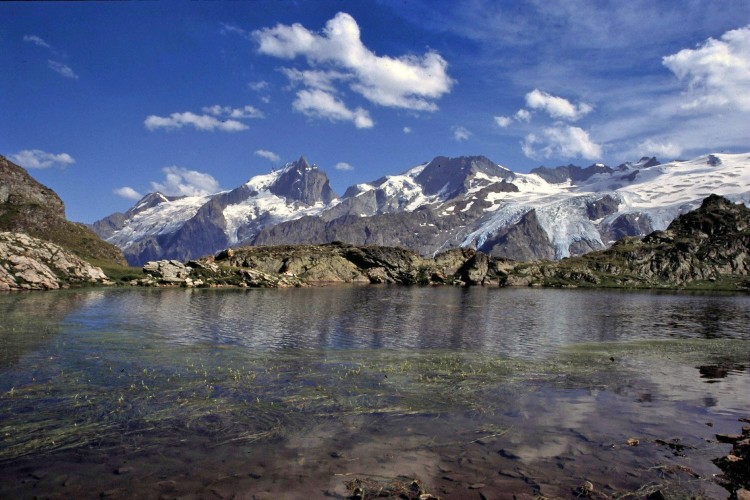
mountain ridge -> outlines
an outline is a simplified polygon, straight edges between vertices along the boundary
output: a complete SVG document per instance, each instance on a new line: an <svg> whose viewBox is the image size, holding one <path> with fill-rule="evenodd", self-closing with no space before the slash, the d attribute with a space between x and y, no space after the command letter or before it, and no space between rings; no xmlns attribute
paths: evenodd
<svg viewBox="0 0 750 500"><path fill-rule="evenodd" d="M341 198L335 195L324 172L308 164L304 157L276 171L254 177L236 189L202 197L188 197L161 202L134 215L115 214L95 223L93 229L123 250L131 265L162 258L187 260L214 253L226 247L267 244L315 244L339 241L357 245L373 244L408 247L427 257L451 248L470 247L497 257L527 260L546 258L559 259L609 247L614 241L627 236L640 236L666 227L675 217L699 206L702 199L714 192L750 204L750 154L712 154L685 161L662 163L650 157L612 168L598 163L585 168L569 165L552 169L541 167L527 174L516 173L481 155L453 158L440 156L399 173L349 187ZM109 225L119 227L110 233L100 230Z"/></svg>

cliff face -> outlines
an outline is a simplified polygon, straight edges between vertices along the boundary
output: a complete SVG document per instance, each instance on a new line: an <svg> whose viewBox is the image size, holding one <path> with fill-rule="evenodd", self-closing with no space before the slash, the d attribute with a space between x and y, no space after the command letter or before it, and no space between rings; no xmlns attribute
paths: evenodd
<svg viewBox="0 0 750 500"><path fill-rule="evenodd" d="M0 156L0 231L6 231L23 233L55 243L71 251L84 259L124 265L125 261L120 250L116 247L102 240L95 234L84 226L66 220L64 204L55 192L34 180L24 169Z"/></svg>

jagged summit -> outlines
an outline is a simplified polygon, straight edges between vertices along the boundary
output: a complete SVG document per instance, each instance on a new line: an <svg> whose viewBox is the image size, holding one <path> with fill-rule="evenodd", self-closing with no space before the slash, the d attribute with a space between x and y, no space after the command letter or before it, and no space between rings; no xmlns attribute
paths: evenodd
<svg viewBox="0 0 750 500"><path fill-rule="evenodd" d="M337 197L330 185L330 181L325 173L319 170L315 165L311 166L303 156L296 162L291 163L281 170L277 179L267 188L272 194L284 197L288 200L301 202L308 205L312 205L320 202L328 204Z"/></svg>

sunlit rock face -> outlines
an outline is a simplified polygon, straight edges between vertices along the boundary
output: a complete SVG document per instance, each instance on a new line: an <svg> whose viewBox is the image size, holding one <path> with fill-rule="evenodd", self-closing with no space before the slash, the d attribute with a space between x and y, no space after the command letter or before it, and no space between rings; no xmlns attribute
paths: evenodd
<svg viewBox="0 0 750 500"><path fill-rule="evenodd" d="M78 284L89 283L110 284L110 281L100 268L94 266L57 245L20 233L0 232L0 290L51 290L65 287L72 283Z"/></svg>

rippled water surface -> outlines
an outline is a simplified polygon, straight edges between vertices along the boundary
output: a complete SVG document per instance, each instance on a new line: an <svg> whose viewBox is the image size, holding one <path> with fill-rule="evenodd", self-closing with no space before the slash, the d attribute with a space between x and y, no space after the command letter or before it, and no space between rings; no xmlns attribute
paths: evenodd
<svg viewBox="0 0 750 500"><path fill-rule="evenodd" d="M740 295L525 289L385 287L369 286L282 290L94 290L0 295L0 497L67 496L253 498L346 497L358 483L366 492L399 487L417 478L424 489L443 498L503 498L515 495L576 496L587 480L600 495L612 497L661 491L666 495L725 497L727 492L715 484L712 459L727 453L728 446L715 442L715 432L738 433L738 418L750 415L750 296Z"/></svg>

